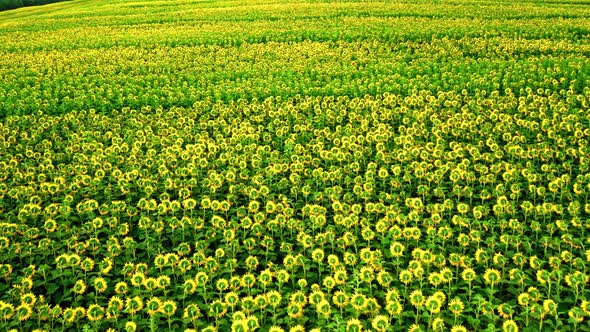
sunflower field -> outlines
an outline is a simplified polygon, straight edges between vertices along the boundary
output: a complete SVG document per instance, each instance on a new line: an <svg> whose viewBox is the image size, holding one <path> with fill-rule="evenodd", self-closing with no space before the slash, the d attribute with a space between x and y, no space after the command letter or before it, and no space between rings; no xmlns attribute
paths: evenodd
<svg viewBox="0 0 590 332"><path fill-rule="evenodd" d="M316 1L294 0L76 0L0 13L0 331L250 331L291 332L314 331L590 331L590 0L456 0Z"/></svg>

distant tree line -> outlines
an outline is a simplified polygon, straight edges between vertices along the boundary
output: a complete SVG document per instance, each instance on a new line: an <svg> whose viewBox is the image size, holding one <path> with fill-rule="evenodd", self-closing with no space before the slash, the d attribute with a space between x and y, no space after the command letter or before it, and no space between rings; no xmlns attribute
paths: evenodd
<svg viewBox="0 0 590 332"><path fill-rule="evenodd" d="M65 1L67 0L0 0L0 11L1 11L18 8L28 6L44 5L45 4Z"/></svg>

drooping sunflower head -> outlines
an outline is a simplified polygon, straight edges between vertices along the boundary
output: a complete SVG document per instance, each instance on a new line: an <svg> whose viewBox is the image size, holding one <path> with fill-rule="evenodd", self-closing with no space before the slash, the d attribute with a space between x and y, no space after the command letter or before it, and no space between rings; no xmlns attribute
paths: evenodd
<svg viewBox="0 0 590 332"><path fill-rule="evenodd" d="M105 309L99 305L97 304L93 304L89 306L87 311L86 312L87 319L94 322L100 320L104 317L105 313Z"/></svg>
<svg viewBox="0 0 590 332"><path fill-rule="evenodd" d="M31 306L25 303L21 303L15 310L15 315L18 320L22 322L23 321L27 320L30 318L33 311Z"/></svg>
<svg viewBox="0 0 590 332"><path fill-rule="evenodd" d="M332 302L339 308L344 308L349 302L349 297L346 292L342 291L336 291L333 296L332 298Z"/></svg>
<svg viewBox="0 0 590 332"><path fill-rule="evenodd" d="M518 326L514 320L510 319L507 320L503 322L502 328L503 332L518 332L519 330Z"/></svg>
<svg viewBox="0 0 590 332"><path fill-rule="evenodd" d="M108 286L106 281L105 279L101 277L98 277L94 279L93 282L94 287L98 293L104 293L106 290Z"/></svg>
<svg viewBox="0 0 590 332"><path fill-rule="evenodd" d="M350 318L346 323L346 332L362 332L363 330L363 326L362 322L358 319L354 318Z"/></svg>
<svg viewBox="0 0 590 332"><path fill-rule="evenodd" d="M465 307L462 301L458 298L455 298L450 301L449 301L448 305L449 311L455 315L459 315L464 311Z"/></svg>
<svg viewBox="0 0 590 332"><path fill-rule="evenodd" d="M167 301L163 301L160 307L160 311L165 315L168 317L170 317L174 315L177 309L177 306L175 301L171 300L165 300Z"/></svg>
<svg viewBox="0 0 590 332"><path fill-rule="evenodd" d="M390 327L390 322L388 317L384 315L376 315L372 320L371 322L371 326L377 331L383 332L384 331L388 331Z"/></svg>
<svg viewBox="0 0 590 332"><path fill-rule="evenodd" d="M82 280L77 280L72 289L75 293L80 295L84 293L86 289L86 285L84 281Z"/></svg>

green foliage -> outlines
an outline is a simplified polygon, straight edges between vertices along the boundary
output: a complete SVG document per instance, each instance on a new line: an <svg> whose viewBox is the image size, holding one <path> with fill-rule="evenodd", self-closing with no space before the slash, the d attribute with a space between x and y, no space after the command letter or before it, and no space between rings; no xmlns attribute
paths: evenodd
<svg viewBox="0 0 590 332"><path fill-rule="evenodd" d="M0 326L5 330L86 331L393 331L585 331L590 314L590 222L590 88L585 84L588 73L587 11L573 3L454 1L323 2L251 0L238 5L222 1L88 1L0 14L0 193Z"/></svg>
<svg viewBox="0 0 590 332"><path fill-rule="evenodd" d="M23 4L22 0L0 0L0 11L5 10L13 9L22 7L24 5Z"/></svg>
<svg viewBox="0 0 590 332"><path fill-rule="evenodd" d="M58 2L67 1L68 0L0 0L0 11L19 8L22 7L31 6L35 6Z"/></svg>

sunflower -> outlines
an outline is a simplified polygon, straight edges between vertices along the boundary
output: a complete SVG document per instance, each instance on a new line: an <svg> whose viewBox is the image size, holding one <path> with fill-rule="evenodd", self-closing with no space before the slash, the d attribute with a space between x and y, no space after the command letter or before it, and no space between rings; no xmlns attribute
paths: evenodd
<svg viewBox="0 0 590 332"><path fill-rule="evenodd" d="M332 297L332 301L337 307L341 309L345 307L349 302L349 297L346 292L340 291L341 290L337 291L336 291Z"/></svg>
<svg viewBox="0 0 590 332"><path fill-rule="evenodd" d="M335 271L333 277L335 282L339 285L343 285L346 283L347 279L347 274L346 270L342 269Z"/></svg>
<svg viewBox="0 0 590 332"><path fill-rule="evenodd" d="M253 296L245 296L240 299L240 307L242 311L249 313L255 310L256 306L256 302Z"/></svg>
<svg viewBox="0 0 590 332"><path fill-rule="evenodd" d="M324 251L321 249L316 249L312 251L311 256L312 260L317 263L319 264L322 263L322 262L324 258Z"/></svg>
<svg viewBox="0 0 590 332"><path fill-rule="evenodd" d="M410 302L413 306L418 308L423 306L425 301L425 298L421 290L413 290L409 297L410 298Z"/></svg>
<svg viewBox="0 0 590 332"><path fill-rule="evenodd" d="M114 311L119 311L123 309L124 305L124 301L120 298L116 296L112 296L110 300L109 299L108 308L113 308L116 310Z"/></svg>
<svg viewBox="0 0 590 332"><path fill-rule="evenodd" d="M251 288L253 287L256 281L256 277L251 273L246 273L242 276L241 281L241 283L242 287Z"/></svg>
<svg viewBox="0 0 590 332"><path fill-rule="evenodd" d="M13 270L11 265L9 264L0 264L0 277L7 279L12 273ZM31 282L32 284L32 281Z"/></svg>
<svg viewBox="0 0 590 332"><path fill-rule="evenodd" d="M36 307L37 315L38 319L42 321L46 321L50 319L51 317L51 307L47 304L42 304L42 305ZM0 313L1 311L1 303L0 305Z"/></svg>
<svg viewBox="0 0 590 332"><path fill-rule="evenodd" d="M192 279L186 279L182 287L184 294L194 294L197 290L197 283Z"/></svg>
<svg viewBox="0 0 590 332"><path fill-rule="evenodd" d="M289 332L305 332L305 328L301 325L296 325L292 327L289 330Z"/></svg>
<svg viewBox="0 0 590 332"><path fill-rule="evenodd" d="M44 222L44 228L48 233L52 233L56 231L58 226L56 221L52 219L49 219Z"/></svg>
<svg viewBox="0 0 590 332"><path fill-rule="evenodd" d="M72 323L76 320L76 314L73 308L67 308L63 311L62 315L65 322Z"/></svg>
<svg viewBox="0 0 590 332"><path fill-rule="evenodd" d="M363 325L361 321L355 318L350 318L352 319L347 320L346 325L346 332L362 332L363 330Z"/></svg>
<svg viewBox="0 0 590 332"><path fill-rule="evenodd" d="M433 296L429 296L426 300L425 302L425 306L428 311L432 314L436 314L439 313L442 306L442 304L439 298Z"/></svg>
<svg viewBox="0 0 590 332"><path fill-rule="evenodd" d="M238 320L234 320L232 321L231 330L233 332L245 332L249 331L249 328L245 319L240 319Z"/></svg>
<svg viewBox="0 0 590 332"><path fill-rule="evenodd" d="M385 308L388 313L393 316L400 316L403 310L403 306L399 301L395 300L393 301L388 301L386 304Z"/></svg>
<svg viewBox="0 0 590 332"><path fill-rule="evenodd" d="M432 330L435 331L444 331L445 329L445 324L444 319L440 317L436 317L432 322Z"/></svg>
<svg viewBox="0 0 590 332"><path fill-rule="evenodd" d="M170 277L166 275L160 275L162 276L158 276L156 280L158 288L163 289L165 289L170 285L171 281Z"/></svg>
<svg viewBox="0 0 590 332"><path fill-rule="evenodd" d="M348 251L344 253L343 258L344 263L349 266L353 266L357 264L357 256L353 253Z"/></svg>
<svg viewBox="0 0 590 332"><path fill-rule="evenodd" d="M338 256L333 254L329 254L327 257L327 261L329 266L333 269L336 269L340 264L340 262Z"/></svg>
<svg viewBox="0 0 590 332"><path fill-rule="evenodd" d="M33 311L31 306L30 305L25 303L21 303L14 311L15 311L16 319L17 317L19 321L24 321L29 319L30 318Z"/></svg>
<svg viewBox="0 0 590 332"><path fill-rule="evenodd" d="M410 282L411 283L414 276L412 272L409 270L401 270L399 274L399 279L403 284L407 286Z"/></svg>
<svg viewBox="0 0 590 332"><path fill-rule="evenodd" d="M355 311L360 312L361 312L365 310L367 306L367 298L364 294L356 293L351 296L350 301L351 304Z"/></svg>
<svg viewBox="0 0 590 332"><path fill-rule="evenodd" d="M271 284L273 276L272 271L271 273L270 269L266 269L259 273L258 280L263 287L267 287Z"/></svg>
<svg viewBox="0 0 590 332"><path fill-rule="evenodd" d="M505 303L504 303L500 305L496 308L496 309L498 313L502 318L507 319L511 319L514 313L514 309L509 304Z"/></svg>
<svg viewBox="0 0 590 332"><path fill-rule="evenodd" d="M418 332L423 331L420 325L418 324L413 324L408 328L408 332Z"/></svg>
<svg viewBox="0 0 590 332"><path fill-rule="evenodd" d="M441 274L439 273L433 272L429 274L428 279L429 283L435 287L436 287L441 284L444 280Z"/></svg>
<svg viewBox="0 0 590 332"><path fill-rule="evenodd" d="M105 309L99 305L97 304L93 304L88 307L88 308L86 312L86 315L89 321L93 321L93 322L101 320L104 317L105 313Z"/></svg>
<svg viewBox="0 0 590 332"><path fill-rule="evenodd" d="M294 303L299 304L304 307L307 303L307 297L303 291L297 291L293 293L292 293L289 298L290 302Z"/></svg>
<svg viewBox="0 0 590 332"><path fill-rule="evenodd" d="M183 317L184 319L188 319L192 322L196 322L201 316L201 311L198 305L196 304L189 304L184 308Z"/></svg>
<svg viewBox="0 0 590 332"><path fill-rule="evenodd" d="M194 279L196 283L197 287L204 287L209 279L209 278L208 274L202 271L201 271L196 274ZM242 279L243 282L244 280L244 279L247 275L250 279L254 280L250 280L249 284L253 284L255 280L255 278L250 274L245 274Z"/></svg>
<svg viewBox="0 0 590 332"><path fill-rule="evenodd" d="M318 314L319 315L326 319L330 317L331 309L331 307L328 301L324 300L323 300L316 304L316 310Z"/></svg>
<svg viewBox="0 0 590 332"><path fill-rule="evenodd" d="M143 301L140 296L136 296L132 298L127 298L125 301L125 307L126 311L132 315L133 315L139 311L143 308Z"/></svg>
<svg viewBox="0 0 590 332"><path fill-rule="evenodd" d="M568 311L568 315L576 324L580 323L584 321L584 316L585 316L584 312L581 308L577 307L574 307L569 310Z"/></svg>
<svg viewBox="0 0 590 332"><path fill-rule="evenodd" d="M136 272L132 275L131 280L131 284L136 287L142 286L145 281L146 277L144 273L142 272Z"/></svg>
<svg viewBox="0 0 590 332"><path fill-rule="evenodd" d="M94 260L93 260L89 258L86 258L80 262L80 267L83 271L88 272L92 271L93 270L95 265Z"/></svg>
<svg viewBox="0 0 590 332"><path fill-rule="evenodd" d="M26 304L32 307L34 306L37 301L37 297L32 293L26 293L22 295L21 296L21 303Z"/></svg>
<svg viewBox="0 0 590 332"><path fill-rule="evenodd" d="M259 264L257 257L253 256L248 256L245 261L245 264L247 268L251 271L255 270Z"/></svg>
<svg viewBox="0 0 590 332"><path fill-rule="evenodd" d="M375 276L374 277L374 272L373 268L366 266L362 266L359 272L359 277L360 281L364 282L369 284L370 283L374 280Z"/></svg>
<svg viewBox="0 0 590 332"><path fill-rule="evenodd" d="M390 322L387 316L383 315L377 315L371 320L371 325L376 331L380 332L387 331L390 327Z"/></svg>
<svg viewBox="0 0 590 332"><path fill-rule="evenodd" d="M72 288L73 292L79 295L82 295L85 291L86 289L86 285L84 281L82 280L77 280L73 287Z"/></svg>
<svg viewBox="0 0 590 332"><path fill-rule="evenodd" d="M487 269L485 272L483 277L485 282L489 284L493 287L493 286L498 284L501 280L501 275L499 271L495 269Z"/></svg>
<svg viewBox="0 0 590 332"><path fill-rule="evenodd" d="M146 289L147 290L151 292L152 291L157 288L157 280L156 278L148 277L143 281L143 284L142 284Z"/></svg>
<svg viewBox="0 0 590 332"><path fill-rule="evenodd" d="M462 325L456 325L452 327L450 331L453 332L467 332L468 330Z"/></svg>
<svg viewBox="0 0 590 332"><path fill-rule="evenodd" d="M271 307L274 308L278 307L281 302L282 298L282 296L280 292L273 290L267 293L268 301Z"/></svg>
<svg viewBox="0 0 590 332"><path fill-rule="evenodd" d="M543 309L546 314L553 314L557 312L558 306L553 300L549 299L543 301Z"/></svg>
<svg viewBox="0 0 590 332"><path fill-rule="evenodd" d="M453 273L451 269L447 267L440 269L440 275L442 279L442 282L446 283L450 283L453 279Z"/></svg>
<svg viewBox="0 0 590 332"><path fill-rule="evenodd" d="M93 280L93 284L95 289L98 293L103 293L106 291L107 287L107 283L105 279L101 277L98 277Z"/></svg>
<svg viewBox="0 0 590 332"><path fill-rule="evenodd" d="M155 297L151 297L146 303L145 308L147 312L150 317L161 311L161 308L162 302L159 298Z"/></svg>
<svg viewBox="0 0 590 332"><path fill-rule="evenodd" d="M519 330L518 326L514 320L510 319L509 319L505 321L504 322L502 326L502 331L505 332L518 332Z"/></svg>
<svg viewBox="0 0 590 332"><path fill-rule="evenodd" d="M268 298L266 294L259 294L254 298L257 308L260 310L264 310L268 304Z"/></svg>
<svg viewBox="0 0 590 332"><path fill-rule="evenodd" d="M525 292L518 295L517 300L519 305L525 307L529 306L529 305L531 302L531 298L529 294Z"/></svg>
<svg viewBox="0 0 590 332"><path fill-rule="evenodd" d="M317 305L320 302L324 300L325 300L325 295L321 290L317 290L313 291L312 289L312 293L309 296L309 303L313 305Z"/></svg>
<svg viewBox="0 0 590 332"><path fill-rule="evenodd" d="M412 273L415 278L419 280L420 280L424 277L425 269L420 266L413 270L412 269Z"/></svg>
<svg viewBox="0 0 590 332"><path fill-rule="evenodd" d="M462 301L458 298L454 298L453 300L449 301L448 308L449 306L449 310L453 315L457 316L459 315L464 311L465 307Z"/></svg>
<svg viewBox="0 0 590 332"><path fill-rule="evenodd" d="M282 284L288 282L290 277L289 272L286 271L288 270L285 270L282 269L275 272L275 277L276 277L278 282Z"/></svg>
<svg viewBox="0 0 590 332"><path fill-rule="evenodd" d="M297 319L303 316L304 312L303 305L302 305L298 303L291 302L287 307L287 312L288 316L292 319Z"/></svg>
<svg viewBox="0 0 590 332"><path fill-rule="evenodd" d="M253 331L259 328L260 324L259 326L258 318L255 316L250 315L252 316L246 316L246 320L249 330Z"/></svg>
<svg viewBox="0 0 590 332"><path fill-rule="evenodd" d="M107 257L101 261L100 268L100 273L103 275L105 275L109 273L112 269L114 264L112 259Z"/></svg>
<svg viewBox="0 0 590 332"><path fill-rule="evenodd" d="M475 280L476 276L477 276L474 270L470 268L465 268L462 273L461 275L464 281L468 282L469 283Z"/></svg>
<svg viewBox="0 0 590 332"><path fill-rule="evenodd" d="M177 309L177 306L175 301L171 300L166 300L161 303L160 310L162 313L168 317L170 317L174 315Z"/></svg>
<svg viewBox="0 0 590 332"><path fill-rule="evenodd" d="M126 332L135 332L137 329L137 325L136 323L132 321L127 321L129 322L126 322L124 327Z"/></svg>

